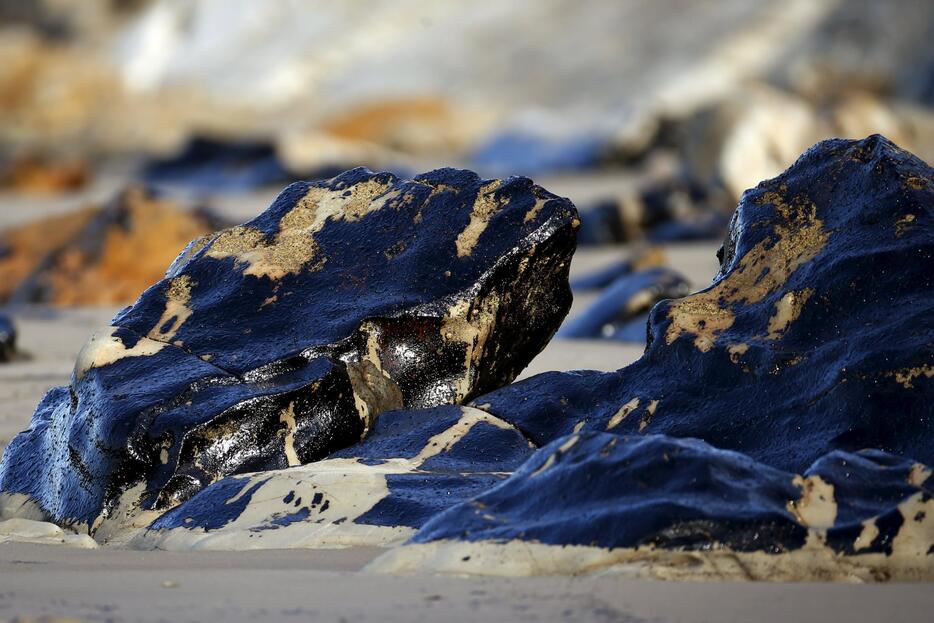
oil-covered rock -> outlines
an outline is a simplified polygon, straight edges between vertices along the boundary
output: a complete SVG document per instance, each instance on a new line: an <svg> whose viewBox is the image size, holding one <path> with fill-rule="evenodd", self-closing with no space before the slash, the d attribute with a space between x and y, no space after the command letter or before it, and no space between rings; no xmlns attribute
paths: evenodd
<svg viewBox="0 0 934 623"><path fill-rule="evenodd" d="M711 286L693 295L657 304L649 314L647 351L639 361L616 372L545 373L478 398L473 404L517 426L540 445L579 430L701 438L717 448L739 451L775 468L801 473L827 452L877 448L930 465L934 462L934 420L931 416L934 379L934 169L879 135L859 141L832 140L816 144L782 175L744 193L721 251L721 269Z"/></svg>
<svg viewBox="0 0 934 623"><path fill-rule="evenodd" d="M531 456L535 449L514 427L479 410L461 406L444 406L431 409L389 412L380 416L368 438L323 460L293 468L263 472L247 476L231 476L213 484L179 506L160 516L131 543L137 548L180 549L217 549L345 546L350 545L386 546L401 543L431 518L450 507L481 494L507 478Z"/></svg>
<svg viewBox="0 0 934 623"><path fill-rule="evenodd" d="M689 293L690 289L686 279L676 271L663 267L655 267L619 277L604 289L594 302L578 315L562 325L557 337L566 338L600 338L632 342L641 342L645 340L647 315L651 308L661 300L679 298Z"/></svg>
<svg viewBox="0 0 934 623"><path fill-rule="evenodd" d="M406 180L357 168L328 181L294 184L285 189L266 212L248 223L197 239L176 259L164 277L113 319L112 326L91 338L78 357L70 387L53 389L38 407L30 428L11 442L0 466L0 491L29 494L57 522L79 524L95 532L106 520L144 509L170 509L209 484L231 474L283 468L313 461L360 440L383 410L461 403L510 382L547 343L569 309L568 267L579 222L573 205L524 179L482 180L468 171L443 169Z"/></svg>
<svg viewBox="0 0 934 623"><path fill-rule="evenodd" d="M500 564L529 573L573 573L617 566L652 577L697 577L744 579L922 578L930 575L929 551L934 534L931 468L875 449L853 453L835 451L820 458L801 475L776 469L736 452L719 450L697 439L677 439L663 435L627 436L591 431L559 438L538 452L505 482L430 519L403 548L391 552L376 566L385 570L421 569L467 573L498 573Z"/></svg>

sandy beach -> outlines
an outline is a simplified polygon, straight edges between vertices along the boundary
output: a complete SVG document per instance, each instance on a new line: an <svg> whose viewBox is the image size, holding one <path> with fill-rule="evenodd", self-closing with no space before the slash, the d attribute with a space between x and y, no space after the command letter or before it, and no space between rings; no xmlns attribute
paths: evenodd
<svg viewBox="0 0 934 623"><path fill-rule="evenodd" d="M822 623L830 617L855 623L887 620L893 623L925 620L934 605L934 597L927 584L852 585L841 584L685 583L622 581L615 577L505 578L486 579L427 576L397 577L364 573L359 570L382 550L367 548L310 551L274 550L255 552L141 552L106 550L64 550L49 546L9 544L0 546L0 619L59 617L83 621L172 621L205 620L250 621L280 620L417 622L442 619L448 621L595 621L628 623L789 621Z"/></svg>

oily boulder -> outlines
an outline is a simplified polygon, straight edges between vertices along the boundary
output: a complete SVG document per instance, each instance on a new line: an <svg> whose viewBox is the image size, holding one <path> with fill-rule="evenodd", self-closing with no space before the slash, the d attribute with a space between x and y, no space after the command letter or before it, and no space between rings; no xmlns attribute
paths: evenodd
<svg viewBox="0 0 934 623"><path fill-rule="evenodd" d="M509 383L547 343L571 306L567 274L579 222L573 205L524 179L482 180L469 171L441 169L407 180L356 168L328 181L292 184L255 220L191 242L160 281L114 318L112 326L92 337L79 355L70 387L53 389L38 407L30 428L11 442L0 465L0 491L28 494L57 522L75 522L95 531L107 518L122 521L140 508L166 511L211 483L231 474L282 468L312 462L360 440L383 410L460 403Z"/></svg>
<svg viewBox="0 0 934 623"><path fill-rule="evenodd" d="M11 320L6 316L0 315L0 362L8 361L13 357L16 352L16 330Z"/></svg>
<svg viewBox="0 0 934 623"><path fill-rule="evenodd" d="M181 209L180 205L145 188L133 186L127 189L105 204L35 221L0 233L0 302L25 303L47 303L55 305L117 305L131 303L141 291L163 276L166 267L191 239L214 231L223 225L221 221L207 211Z"/></svg>
<svg viewBox="0 0 934 623"><path fill-rule="evenodd" d="M685 296L689 291L688 282L677 272L661 266L622 276L605 288L591 305L563 325L557 335L562 338L600 338L632 342L643 342L646 337L646 321L649 310L659 301Z"/></svg>
<svg viewBox="0 0 934 623"><path fill-rule="evenodd" d="M929 548L934 544L934 480L928 467L877 450L827 453L800 475L772 468L739 453L721 450L695 439L677 439L662 435L626 436L590 431L557 439L538 452L505 482L432 518L415 535L408 545L390 553L374 567L385 570L421 570L497 574L573 573L621 565L653 565L642 573L654 577L684 576L739 579L916 579L930 576Z"/></svg>
<svg viewBox="0 0 934 623"><path fill-rule="evenodd" d="M647 351L639 361L616 372L545 373L476 399L473 405L514 424L540 446L577 430L599 430L622 434L651 433L700 438L718 448L739 451L775 468L800 473L827 452L876 448L934 465L934 421L931 417L934 376L934 169L879 135L858 141L830 140L814 146L783 174L744 193L721 251L721 269L711 286L693 295L657 304L649 314Z"/></svg>
<svg viewBox="0 0 934 623"><path fill-rule="evenodd" d="M132 541L131 546L144 549L216 549L326 547L357 545L384 546L401 543L438 512L482 493L501 482L531 456L534 448L514 427L479 410L460 406L443 406L432 409L386 412L376 421L372 433L364 440L321 461L287 469L262 472L246 476L231 476L213 484L179 506L162 515Z"/></svg>

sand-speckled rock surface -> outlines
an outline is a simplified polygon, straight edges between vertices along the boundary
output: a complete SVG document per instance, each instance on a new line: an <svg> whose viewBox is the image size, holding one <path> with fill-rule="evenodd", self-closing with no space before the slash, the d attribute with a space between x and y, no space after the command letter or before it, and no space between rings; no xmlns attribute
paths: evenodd
<svg viewBox="0 0 934 623"><path fill-rule="evenodd" d="M540 451L506 482L431 519L405 547L385 555L373 568L408 572L423 567L437 571L489 574L579 573L589 568L623 567L636 574L640 563L650 563L649 577L698 576L755 579L915 579L929 575L933 504L930 468L874 449L853 453L836 451L823 456L800 475L778 470L735 452L719 450L697 439L676 439L662 435L624 436L598 432L584 432L555 440Z"/></svg>
<svg viewBox="0 0 934 623"><path fill-rule="evenodd" d="M112 326L91 338L77 359L70 387L54 388L38 406L30 428L10 442L0 466L0 490L30 495L56 522L78 524L93 532L109 519L119 524L139 508L167 510L224 475L306 464L360 440L380 411L462 402L510 382L550 339L571 305L567 277L578 221L574 206L522 178L486 181L469 172L443 168L408 181L358 168L329 181L293 184L283 191L267 211L248 223L194 241L170 267L167 276L114 318Z"/></svg>
<svg viewBox="0 0 934 623"><path fill-rule="evenodd" d="M371 434L364 440L323 460L299 467L226 478L205 489L186 502L159 517L130 545L145 549L236 549L370 545L390 546L401 543L434 516L456 504L477 496L503 481L529 458L536 448L512 426L475 408L459 406L445 406L432 409L387 412L379 417Z"/></svg>

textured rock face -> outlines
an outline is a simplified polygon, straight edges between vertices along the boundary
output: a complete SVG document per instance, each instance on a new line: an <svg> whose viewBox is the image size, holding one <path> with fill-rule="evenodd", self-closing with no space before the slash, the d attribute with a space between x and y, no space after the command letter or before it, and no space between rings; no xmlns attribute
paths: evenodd
<svg viewBox="0 0 934 623"><path fill-rule="evenodd" d="M558 439L539 451L506 482L433 518L410 540L411 545L392 552L377 566L404 571L414 563L435 570L497 573L498 558L515 569L524 566L531 572L579 572L583 567L652 561L657 577L665 577L661 567L719 577L754 579L852 578L923 577L930 568L928 549L934 536L934 503L930 468L877 450L828 453L801 475L778 470L735 452L719 450L697 440L656 435L632 436L587 432ZM720 551L731 552L722 565L715 564ZM678 550L684 558L663 555L666 550ZM782 564L784 553L792 564Z"/></svg>
<svg viewBox="0 0 934 623"><path fill-rule="evenodd" d="M292 184L254 221L193 241L172 265L164 278L113 319L113 326L91 338L78 358L71 387L53 389L38 407L30 429L10 443L0 467L0 490L32 495L55 521L86 524L94 531L104 520L137 508L170 509L213 481L231 474L282 468L320 459L361 439L378 413L398 407L425 407L462 402L510 382L550 339L569 308L568 265L579 223L573 205L520 178L484 182L471 172L443 169L407 181L357 168L326 182Z"/></svg>
<svg viewBox="0 0 934 623"><path fill-rule="evenodd" d="M491 540L504 541L518 538L556 545L589 545L607 548L652 546L668 548L703 549L715 543L734 550L779 553L804 547L809 529L827 530L827 544L840 553L890 553L901 527L910 521L909 529L932 529L930 519L909 514L907 509L932 510L930 471L922 465L872 449L853 454L837 451L824 456L800 475L777 470L739 453L719 450L699 440L650 435L636 437L590 432L569 436L547 446L503 484L433 519L412 539L415 543L443 539ZM589 487L574 487L573 482L591 482ZM895 513L902 521L891 521ZM541 495L547 491L556 498Z"/></svg>
<svg viewBox="0 0 934 623"><path fill-rule="evenodd" d="M722 251L722 269L710 288L679 300L659 302L650 313L648 350L640 361L615 373L547 373L478 398L473 405L512 424L541 448L507 481L430 519L409 542L372 565L376 570L503 574L575 573L609 568L638 577L760 579L929 579L934 535L931 466L934 461L931 420L934 250L934 170L878 135L862 141L829 140L810 149L790 170L744 194Z"/></svg>
<svg viewBox="0 0 934 623"><path fill-rule="evenodd" d="M103 206L45 219L0 233L0 301L20 303L49 303L57 305L113 305L129 303L145 288L162 277L166 267L191 239L212 232L220 226L218 220L207 213L182 210L178 205L143 188L131 187Z"/></svg>
<svg viewBox="0 0 934 623"><path fill-rule="evenodd" d="M16 351L16 330L11 320L7 316L0 315L0 362L8 361L12 358Z"/></svg>
<svg viewBox="0 0 934 623"><path fill-rule="evenodd" d="M784 174L746 193L736 212L722 252L722 270L711 286L695 295L658 304L650 313L648 350L639 362L616 372L546 373L476 399L475 405L516 425L540 445L578 429L700 438L719 448L739 451L776 468L800 473L827 451L878 448L928 464L934 463L934 421L930 417L934 378L932 281L934 277L934 170L878 135L861 141L832 140L816 145Z"/></svg>

